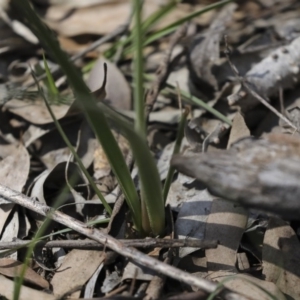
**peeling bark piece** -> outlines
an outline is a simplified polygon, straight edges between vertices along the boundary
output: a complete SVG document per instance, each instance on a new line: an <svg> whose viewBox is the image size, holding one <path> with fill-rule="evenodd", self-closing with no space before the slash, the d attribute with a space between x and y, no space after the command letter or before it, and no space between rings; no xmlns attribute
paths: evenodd
<svg viewBox="0 0 300 300"><path fill-rule="evenodd" d="M245 81L261 96L266 99L277 94L280 87L284 89L292 88L300 80L300 71L299 67L300 63L300 37L297 37L290 45L281 47L271 52L269 56L265 58L259 63L254 66L245 76ZM231 95L227 98L229 105L238 104L244 112L256 106L260 102L245 91L242 86L237 93Z"/></svg>
<svg viewBox="0 0 300 300"><path fill-rule="evenodd" d="M208 187L211 192L225 199L236 201L247 207L255 208L275 213L289 219L299 219L300 215L300 189L299 185L300 177L300 139L295 137L282 134L270 134L264 139L245 138L234 144L231 149L224 151L197 154L187 157L180 155L175 156L170 163L181 172L189 176L197 179Z"/></svg>

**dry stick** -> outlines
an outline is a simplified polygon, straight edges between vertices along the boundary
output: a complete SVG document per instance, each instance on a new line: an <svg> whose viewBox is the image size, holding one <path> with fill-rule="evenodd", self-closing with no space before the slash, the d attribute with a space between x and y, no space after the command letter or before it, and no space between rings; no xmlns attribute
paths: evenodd
<svg viewBox="0 0 300 300"><path fill-rule="evenodd" d="M227 36L224 37L226 50L224 51L229 64L233 72L240 82L245 89L251 96L255 98L265 106L276 115L297 131L298 131L298 129L293 123L277 110L267 101L256 92L247 82L243 77L241 77L237 69L233 64L230 59L229 54L230 52L227 39Z"/></svg>
<svg viewBox="0 0 300 300"><path fill-rule="evenodd" d="M152 87L150 89L147 93L145 103L145 115L148 123L150 113L155 103L159 93L161 89L167 80L170 70L169 66L171 62L170 63L172 53L174 48L178 43L185 35L188 27L188 23L185 24L178 28L174 34L171 38L170 42L169 47L161 63L156 72L156 80L152 83Z"/></svg>
<svg viewBox="0 0 300 300"><path fill-rule="evenodd" d="M135 249L136 248L127 247L121 242L95 228L92 228L81 222L59 211L56 211L49 207L16 191L10 189L0 184L0 199L1 199L18 204L41 215L49 218L74 230L102 244L123 256L133 261L179 281L186 283L186 284L195 286L209 293L213 292L218 288L218 284L202 278L194 276L186 272L180 270L174 267L161 262ZM222 295L225 291L225 299L236 299L243 300L247 298L226 289L222 289Z"/></svg>
<svg viewBox="0 0 300 300"><path fill-rule="evenodd" d="M214 241L182 239L158 239L153 238L149 239L132 239L118 240L128 247L143 248L159 247L164 248L192 247L198 248L205 249L217 248L218 241ZM38 241L36 245L42 246L46 248L54 248L58 247L74 249L79 249L98 250L103 249L103 246L98 243L94 241L88 240L56 240L54 241ZM0 250L7 249L12 249L18 247L26 246L32 240L17 240L19 241L7 242L0 242Z"/></svg>

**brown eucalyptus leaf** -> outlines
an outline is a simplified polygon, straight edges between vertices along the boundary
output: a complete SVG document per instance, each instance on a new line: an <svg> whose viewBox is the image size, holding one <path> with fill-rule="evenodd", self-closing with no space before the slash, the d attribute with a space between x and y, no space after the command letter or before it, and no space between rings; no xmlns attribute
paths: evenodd
<svg viewBox="0 0 300 300"><path fill-rule="evenodd" d="M299 285L300 275L300 244L298 238L293 229L289 226L287 222L277 218L271 218L266 232L264 237L264 241L262 253L263 265L263 275L265 276L265 280L272 282L277 285L280 290L294 299L300 299L300 289Z"/></svg>
<svg viewBox="0 0 300 300"><path fill-rule="evenodd" d="M19 300L29 300L27 299L34 300L41 300L39 299L48 300L54 300L56 299L53 295L43 292L37 290L26 286L22 286L20 293ZM0 294L10 300L14 292L15 287L15 283L14 280L9 279L4 276L0 275Z"/></svg>
<svg viewBox="0 0 300 300"><path fill-rule="evenodd" d="M267 211L272 212L290 219L300 218L300 203L298 200L300 196L299 179L300 181L300 138L281 134L270 134L264 139L245 138L235 143L231 149L224 151L216 151L209 153L201 153L187 157L180 155L173 157L171 164L179 171L189 176L197 179L208 187L211 192L225 199L238 202L242 205Z"/></svg>
<svg viewBox="0 0 300 300"><path fill-rule="evenodd" d="M22 100L12 99L3 106L11 112L21 117L27 121L33 124L37 124L41 125L43 124L52 123L53 119L49 113L47 108L43 101L37 99L31 102ZM60 105L52 105L51 107L55 116L58 120L62 118L66 115L69 110L69 106L62 104Z"/></svg>
<svg viewBox="0 0 300 300"><path fill-rule="evenodd" d="M82 286L88 281L104 260L105 256L102 251L98 251L82 250L72 249L66 256L60 268L60 272L56 272L53 277L51 284L53 287L53 291L56 296L61 296L66 293L78 286Z"/></svg>
<svg viewBox="0 0 300 300"><path fill-rule="evenodd" d="M247 224L247 213L243 207L239 207L230 202L220 199L214 199L211 207L211 211L208 217L206 224L205 239L210 240L212 239L219 240L219 246L215 249L206 249L205 252L207 260L207 267L210 278L214 280L220 280L220 278L225 279L225 278L239 272L236 268L237 258L237 252L239 245Z"/></svg>
<svg viewBox="0 0 300 300"><path fill-rule="evenodd" d="M232 277L232 279L225 282L224 285L228 288L244 296L250 300L269 300L270 296L263 290L265 290L271 294L272 294L275 299L280 300L286 300L286 298L280 290L274 283L261 280L255 277L245 274L239 274ZM220 281L225 278L219 278Z"/></svg>
<svg viewBox="0 0 300 300"><path fill-rule="evenodd" d="M16 274L20 274L21 270L24 264L20 262L9 258L3 258L1 259L0 260L0 273L8 277L15 278ZM24 278L25 282L27 282L39 287L43 289L48 289L49 287L49 283L39 275L31 269L32 268L27 267Z"/></svg>
<svg viewBox="0 0 300 300"><path fill-rule="evenodd" d="M194 183L194 186L186 190L185 196L185 200L182 205L179 211L177 219L175 223L175 231L179 239L204 239L207 220L211 211L211 207L213 202L213 198L206 189L200 190L195 187L196 183ZM182 258L187 255L198 250L197 248L185 247L179 249L179 257ZM218 240L219 236L215 239Z"/></svg>

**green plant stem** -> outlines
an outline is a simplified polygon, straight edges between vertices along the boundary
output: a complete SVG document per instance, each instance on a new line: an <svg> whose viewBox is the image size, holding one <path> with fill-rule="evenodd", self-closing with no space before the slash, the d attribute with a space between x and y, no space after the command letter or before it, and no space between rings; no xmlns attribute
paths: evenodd
<svg viewBox="0 0 300 300"><path fill-rule="evenodd" d="M134 109L136 114L135 127L136 132L142 136L146 138L146 122L144 112L144 102L143 79L143 37L141 20L142 0L133 0L134 8L134 18L135 22L133 31L134 35L134 79L136 84L134 90Z"/></svg>

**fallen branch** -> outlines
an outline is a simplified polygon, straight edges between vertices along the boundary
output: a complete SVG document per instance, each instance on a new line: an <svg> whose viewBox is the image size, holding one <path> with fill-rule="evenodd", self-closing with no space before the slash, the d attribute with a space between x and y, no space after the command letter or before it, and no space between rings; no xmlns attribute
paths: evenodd
<svg viewBox="0 0 300 300"><path fill-rule="evenodd" d="M16 191L10 189L0 184L0 199L3 198L4 200L18 204L41 215L49 218L74 230L102 244L123 256L137 263L177 280L196 287L208 293L211 293L219 289L219 285L203 278L194 276L157 260L135 249L136 248L127 247L121 242L95 228L92 228L81 222L59 211L56 211L49 207ZM226 299L234 299L245 300L248 298L237 294L227 289L223 288L222 291L222 296Z"/></svg>
<svg viewBox="0 0 300 300"><path fill-rule="evenodd" d="M216 241L212 241L184 239L149 239L144 239L122 240L118 240L128 247L143 248L159 247L164 248L192 247L199 248L203 249L217 248L218 242ZM75 249L99 250L103 249L103 245L91 240L56 240L54 241L38 241L37 244L38 246L42 246L46 248L53 248L58 247ZM0 242L0 250L6 249L10 249L25 246L32 241L29 240L17 240L19 241L5 242Z"/></svg>

